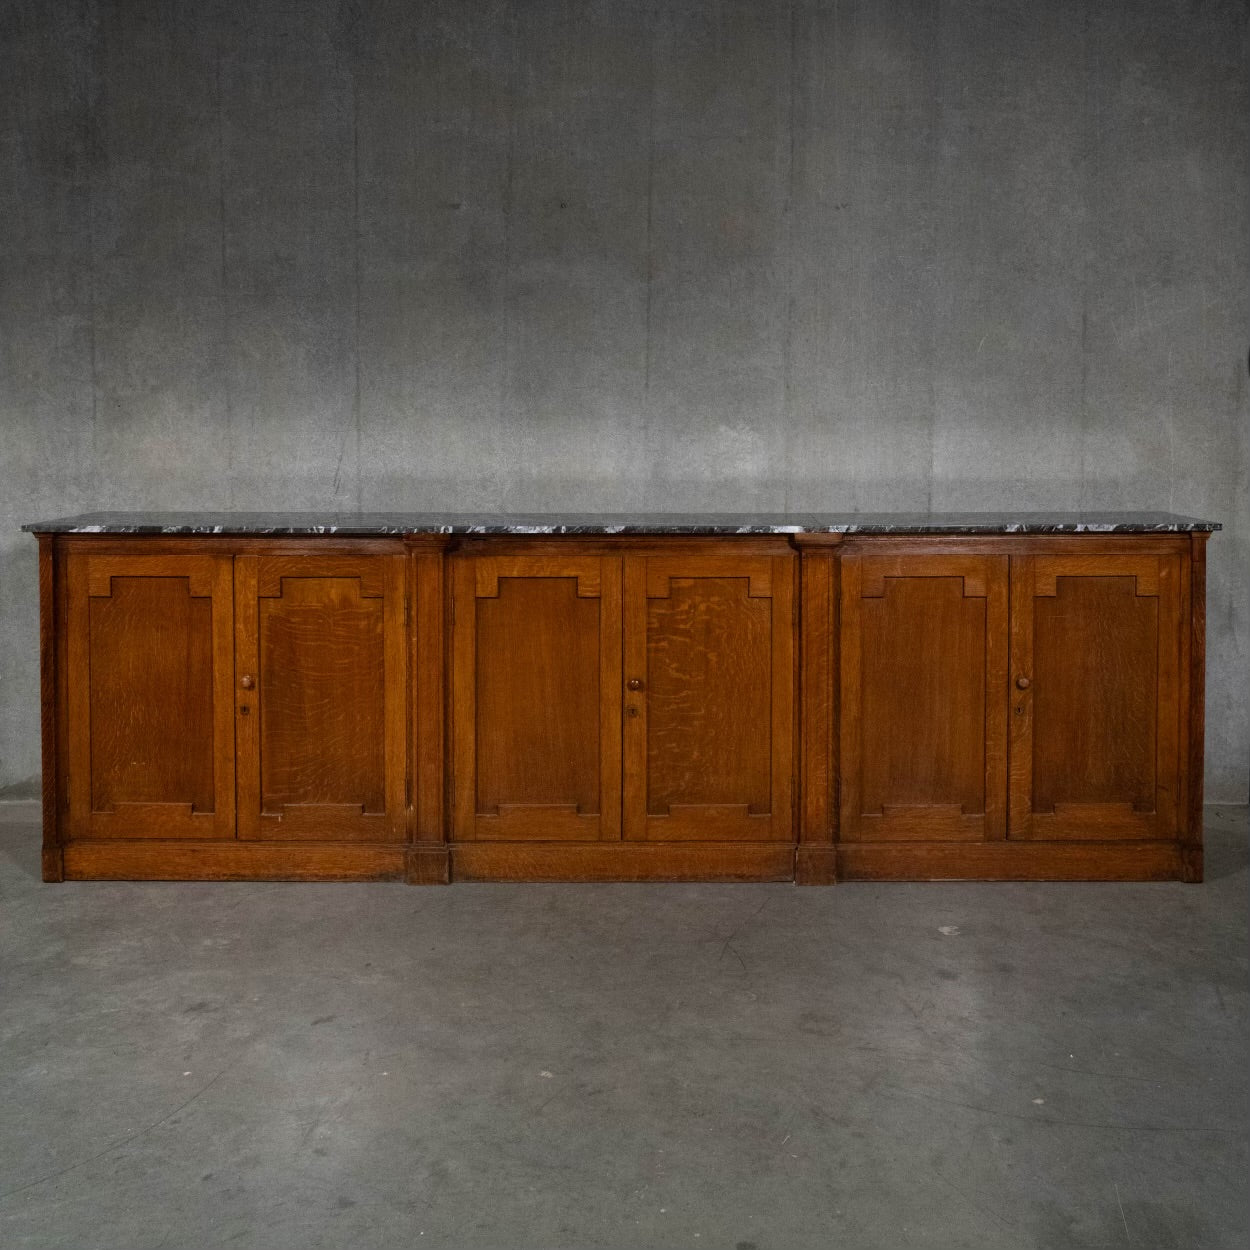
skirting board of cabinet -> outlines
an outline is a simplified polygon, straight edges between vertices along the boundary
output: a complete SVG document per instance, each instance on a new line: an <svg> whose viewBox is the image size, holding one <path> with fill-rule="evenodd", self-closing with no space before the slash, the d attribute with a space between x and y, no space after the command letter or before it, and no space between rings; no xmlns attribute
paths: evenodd
<svg viewBox="0 0 1250 1250"><path fill-rule="evenodd" d="M764 882L793 881L802 885L833 885L835 881L1014 880L1089 881L1202 881L1202 850L1173 842L929 844L869 843L808 847L773 843L665 844L471 843L444 845L388 845L166 841L145 839L141 841L84 841L67 843L44 869L45 880L245 881L250 880L331 881L404 881L416 885L440 885L455 881L652 882L675 881Z"/></svg>
<svg viewBox="0 0 1250 1250"><path fill-rule="evenodd" d="M980 844L840 843L836 852L838 881L869 880L924 881L930 880L1162 881L1167 880L1201 881L1201 863L1186 868L1179 843L1171 841L1084 843L1014 843L1004 841Z"/></svg>
<svg viewBox="0 0 1250 1250"><path fill-rule="evenodd" d="M451 844L452 881L699 881L714 882L794 880L794 848L792 844L763 843L643 844L481 843Z"/></svg>
<svg viewBox="0 0 1250 1250"><path fill-rule="evenodd" d="M402 844L386 846L347 844L209 842L144 840L140 841L72 841L63 848L63 871L65 880L257 880L328 881L403 880L412 878L406 869L406 848Z"/></svg>

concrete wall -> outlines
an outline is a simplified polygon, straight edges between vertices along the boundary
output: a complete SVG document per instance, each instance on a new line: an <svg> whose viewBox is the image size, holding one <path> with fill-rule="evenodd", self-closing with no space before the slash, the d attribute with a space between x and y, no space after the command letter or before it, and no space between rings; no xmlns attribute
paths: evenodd
<svg viewBox="0 0 1250 1250"><path fill-rule="evenodd" d="M0 795L34 795L39 771L34 540L15 532L21 520L95 508L891 509L1161 508L1212 516L1230 527L1211 542L1208 786L1212 800L1247 799L1250 501L1246 352L1250 307L1250 143L1246 6L1238 0L906 0L598 0L0 1L0 430Z"/></svg>

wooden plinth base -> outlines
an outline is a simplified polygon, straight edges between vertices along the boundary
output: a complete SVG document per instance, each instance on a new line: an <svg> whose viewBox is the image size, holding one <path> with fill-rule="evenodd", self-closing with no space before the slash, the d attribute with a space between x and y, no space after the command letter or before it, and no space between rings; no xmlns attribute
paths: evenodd
<svg viewBox="0 0 1250 1250"><path fill-rule="evenodd" d="M794 874L794 847L788 843L739 843L605 844L533 843L527 844L465 843L451 845L453 881L791 881Z"/></svg>
<svg viewBox="0 0 1250 1250"><path fill-rule="evenodd" d="M1181 846L1173 842L1041 843L995 842L978 844L842 843L837 847L837 875L839 880L1051 880L1055 881L1102 880L1147 881L1182 879Z"/></svg>
<svg viewBox="0 0 1250 1250"><path fill-rule="evenodd" d="M1170 842L1042 843L848 843L814 846L768 843L474 843L386 845L295 843L200 842L144 839L132 841L77 841L44 864L46 880L358 880L401 880L421 886L461 881L621 881L796 882L803 885L830 885L838 881L1013 880L1202 881L1201 849Z"/></svg>
<svg viewBox="0 0 1250 1250"><path fill-rule="evenodd" d="M72 842L63 849L65 880L405 880L405 846L291 843L273 844L233 842L216 843L147 840L128 842Z"/></svg>

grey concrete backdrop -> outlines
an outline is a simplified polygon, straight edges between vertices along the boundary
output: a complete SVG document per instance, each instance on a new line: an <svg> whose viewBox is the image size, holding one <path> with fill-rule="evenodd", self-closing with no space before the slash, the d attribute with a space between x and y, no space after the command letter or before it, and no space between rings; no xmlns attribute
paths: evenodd
<svg viewBox="0 0 1250 1250"><path fill-rule="evenodd" d="M1163 508L1210 516L1230 527L1211 542L1208 796L1244 803L1250 750L1250 461L1246 359L1250 314L1250 124L1246 6L1238 0L995 0L676 0L288 1L0 0L0 234L0 796L38 793L35 549L20 520L93 508L1080 508Z"/></svg>

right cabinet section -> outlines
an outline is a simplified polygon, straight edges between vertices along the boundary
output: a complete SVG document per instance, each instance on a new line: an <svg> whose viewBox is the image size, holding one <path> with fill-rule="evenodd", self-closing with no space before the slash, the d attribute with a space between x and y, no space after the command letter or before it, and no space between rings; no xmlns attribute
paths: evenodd
<svg viewBox="0 0 1250 1250"><path fill-rule="evenodd" d="M1166 554L1090 554L1012 555L1011 561L1010 793L1008 831L1012 839L1171 839L1177 837L1181 666L1181 556Z"/></svg>
<svg viewBox="0 0 1250 1250"><path fill-rule="evenodd" d="M840 558L837 761L837 839L847 851L846 870L975 876L1013 866L1039 876L1056 866L1077 873L1077 843L1120 844L1118 873L1132 877L1144 842L1199 843L1200 829L1189 829L1201 782L1200 712L1202 691L1200 591L1192 590L1193 561L1185 538L1109 536L1075 538L886 540L850 542Z"/></svg>

